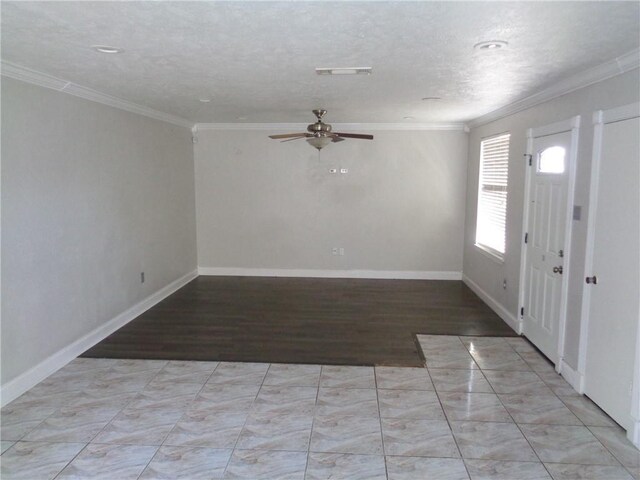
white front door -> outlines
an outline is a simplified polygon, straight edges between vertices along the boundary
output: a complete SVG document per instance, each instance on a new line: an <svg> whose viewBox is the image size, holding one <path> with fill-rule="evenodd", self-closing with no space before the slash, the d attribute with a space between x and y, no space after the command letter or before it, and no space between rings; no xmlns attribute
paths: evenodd
<svg viewBox="0 0 640 480"><path fill-rule="evenodd" d="M600 155L594 151L589 226L590 236L587 255L584 316L588 323L584 390L587 395L621 425L629 431L632 426L632 386L640 308L640 187L638 181L640 177L640 121L638 117L601 124L595 135L601 134Z"/></svg>
<svg viewBox="0 0 640 480"><path fill-rule="evenodd" d="M565 264L566 241L565 237L567 217L567 202L572 142L572 130L533 138L528 178L528 196L525 253L523 332L549 359L557 365L559 359L560 327L564 307L563 294L563 279Z"/></svg>

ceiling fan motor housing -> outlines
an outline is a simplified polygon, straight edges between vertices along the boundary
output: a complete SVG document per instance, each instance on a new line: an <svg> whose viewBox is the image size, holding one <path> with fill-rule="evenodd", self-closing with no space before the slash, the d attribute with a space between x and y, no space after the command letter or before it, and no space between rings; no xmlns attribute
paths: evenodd
<svg viewBox="0 0 640 480"><path fill-rule="evenodd" d="M316 122L307 126L307 131L308 131L316 136L322 136L330 133L332 128L331 125L320 121Z"/></svg>

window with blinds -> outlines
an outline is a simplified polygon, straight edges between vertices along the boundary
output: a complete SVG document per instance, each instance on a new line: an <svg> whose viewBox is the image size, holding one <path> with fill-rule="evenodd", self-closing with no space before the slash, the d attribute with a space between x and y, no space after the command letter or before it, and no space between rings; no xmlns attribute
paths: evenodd
<svg viewBox="0 0 640 480"><path fill-rule="evenodd" d="M503 259L505 248L508 166L510 134L507 133L485 139L481 143L481 150L478 201L476 232L476 245Z"/></svg>

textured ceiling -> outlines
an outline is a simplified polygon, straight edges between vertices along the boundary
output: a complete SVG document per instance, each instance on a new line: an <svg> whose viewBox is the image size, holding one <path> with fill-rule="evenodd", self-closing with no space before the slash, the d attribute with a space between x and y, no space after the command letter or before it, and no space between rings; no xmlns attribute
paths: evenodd
<svg viewBox="0 0 640 480"><path fill-rule="evenodd" d="M638 48L640 33L640 2L19 2L1 1L2 59L196 122L310 122L312 107L328 108L328 122L407 122L402 117L413 116L409 122L454 122L470 120L533 93L560 80ZM373 66L372 76L316 76L315 66ZM509 42L507 49L483 51L473 50L474 43L497 39ZM122 55L104 55L89 49L94 44L112 45L126 49ZM438 101L421 101L426 96L443 97ZM213 98L207 105L197 100L204 96Z"/></svg>

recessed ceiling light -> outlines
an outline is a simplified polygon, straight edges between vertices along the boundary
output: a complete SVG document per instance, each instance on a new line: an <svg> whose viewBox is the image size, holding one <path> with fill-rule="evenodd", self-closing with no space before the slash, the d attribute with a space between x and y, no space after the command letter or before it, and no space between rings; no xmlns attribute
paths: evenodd
<svg viewBox="0 0 640 480"><path fill-rule="evenodd" d="M247 119L247 117L245 116L241 116L237 117L237 119L238 120L242 121Z"/></svg>
<svg viewBox="0 0 640 480"><path fill-rule="evenodd" d="M114 54L123 53L124 49L116 47L103 45L95 45L91 46L91 48L96 51L100 53Z"/></svg>
<svg viewBox="0 0 640 480"><path fill-rule="evenodd" d="M372 72L372 67L317 67L315 70L318 75L370 75Z"/></svg>
<svg viewBox="0 0 640 480"><path fill-rule="evenodd" d="M422 100L425 101L434 101L439 100L442 98L440 97L435 96L431 96L429 97L423 97Z"/></svg>
<svg viewBox="0 0 640 480"><path fill-rule="evenodd" d="M416 117L410 116L406 116L402 118L405 120L412 120Z"/></svg>
<svg viewBox="0 0 640 480"><path fill-rule="evenodd" d="M211 102L212 99L209 97L203 97L199 98L199 100L201 103L207 103Z"/></svg>
<svg viewBox="0 0 640 480"><path fill-rule="evenodd" d="M480 50L493 50L502 48L507 46L509 42L498 40L491 40L493 41L488 41L477 43L479 44L474 45L474 48Z"/></svg>

